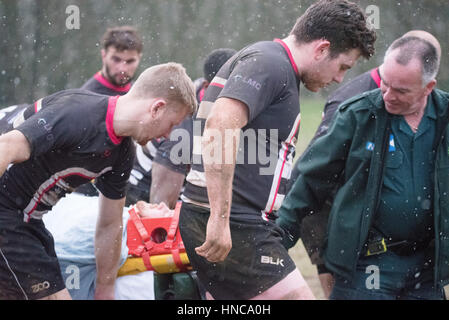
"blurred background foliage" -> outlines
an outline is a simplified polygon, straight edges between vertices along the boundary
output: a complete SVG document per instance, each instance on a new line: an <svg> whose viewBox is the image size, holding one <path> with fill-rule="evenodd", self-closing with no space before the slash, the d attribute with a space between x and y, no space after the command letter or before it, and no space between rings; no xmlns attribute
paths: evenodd
<svg viewBox="0 0 449 320"><path fill-rule="evenodd" d="M0 0L0 26L1 30L0 53L0 107L17 103L32 102L40 97L60 90L79 87L101 67L100 50L100 39L107 27L119 25L132 25L138 28L144 40L144 53L139 72L152 65L172 61L181 62L193 79L200 77L204 58L213 49L223 47L241 48L252 42L286 37L296 20L313 1L309 0L278 0L274 1L258 0L146 0ZM382 0L378 1L356 1L364 10L371 5L379 7L379 21L377 53L371 60L361 62L349 72L345 81L381 63L386 47L396 38L411 29L424 29L434 34L441 42L443 49L442 66L438 79L440 89L449 90L449 35L447 31L449 12L449 0L426 0ZM66 7L74 4L80 9L80 29L69 30L66 26ZM321 92L319 98L323 98L337 86L333 86ZM312 95L302 90L305 95Z"/></svg>

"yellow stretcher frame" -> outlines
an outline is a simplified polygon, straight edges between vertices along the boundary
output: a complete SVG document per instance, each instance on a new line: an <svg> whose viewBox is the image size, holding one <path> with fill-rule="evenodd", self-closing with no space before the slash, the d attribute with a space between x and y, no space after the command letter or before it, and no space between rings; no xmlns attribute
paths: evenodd
<svg viewBox="0 0 449 320"><path fill-rule="evenodd" d="M166 254L162 255L150 256L150 262L153 269L151 270L161 274L176 273L181 272L174 262L172 254ZM143 259L140 257L129 257L118 271L118 277L129 275L134 275L142 272L149 271L145 265ZM186 266L188 270L192 269L188 258L186 253L180 253L180 258L182 263Z"/></svg>

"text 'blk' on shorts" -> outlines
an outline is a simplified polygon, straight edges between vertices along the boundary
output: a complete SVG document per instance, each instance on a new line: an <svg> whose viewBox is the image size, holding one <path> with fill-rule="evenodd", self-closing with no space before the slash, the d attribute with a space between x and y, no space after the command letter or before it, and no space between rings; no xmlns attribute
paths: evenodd
<svg viewBox="0 0 449 320"><path fill-rule="evenodd" d="M1 207L0 212L0 300L25 300L40 299L60 291L65 288L59 265L54 248L54 244L53 237L45 227L42 220L32 219L27 223L23 221L23 214L16 211L7 210Z"/></svg>
<svg viewBox="0 0 449 320"><path fill-rule="evenodd" d="M183 203L181 209L179 226L181 235L191 264L194 270L197 270L197 275L205 289L217 300L246 300L255 297L273 286L295 270L296 266L281 243L283 231L271 221L266 221L262 219L242 219L231 215L230 226L232 241L232 249L224 262L216 263L210 263L204 258L196 254L195 248L201 246L205 240L206 230L209 214L208 210L191 204Z"/></svg>

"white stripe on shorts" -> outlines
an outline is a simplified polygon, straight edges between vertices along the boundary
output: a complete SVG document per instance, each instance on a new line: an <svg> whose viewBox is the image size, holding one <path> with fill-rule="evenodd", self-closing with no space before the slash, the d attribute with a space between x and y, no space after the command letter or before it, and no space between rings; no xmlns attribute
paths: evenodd
<svg viewBox="0 0 449 320"><path fill-rule="evenodd" d="M19 282L17 277L11 268L8 262L8 261L3 253L1 249L0 248L0 253L4 260L8 268L12 274L17 283L17 284L22 292L26 300L30 300L29 299Z"/></svg>

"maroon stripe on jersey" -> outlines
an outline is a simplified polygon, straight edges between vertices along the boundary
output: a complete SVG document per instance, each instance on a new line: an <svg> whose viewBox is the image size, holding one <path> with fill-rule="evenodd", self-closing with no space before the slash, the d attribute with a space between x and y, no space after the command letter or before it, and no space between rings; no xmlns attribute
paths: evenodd
<svg viewBox="0 0 449 320"><path fill-rule="evenodd" d="M289 153L287 147L284 152L282 166L279 174L279 178L273 200L269 211L265 213L267 218L273 211L273 209L276 202L276 199L278 195L279 189L281 182L285 164L287 160L287 157ZM294 132L294 133L291 137L290 141L287 142L290 146L299 129L301 121L299 120Z"/></svg>
<svg viewBox="0 0 449 320"><path fill-rule="evenodd" d="M299 71L297 66L294 60L291 52L289 48L285 42L280 39L275 39L274 42L280 43L286 51L287 53L293 68L297 76L299 76Z"/></svg>
<svg viewBox="0 0 449 320"><path fill-rule="evenodd" d="M211 85L209 86L215 86L220 88L224 88L224 85L219 83L213 82L209 84Z"/></svg>
<svg viewBox="0 0 449 320"><path fill-rule="evenodd" d="M123 139L122 137L119 137L115 134L113 126L113 119L116 106L119 96L114 96L116 97L110 97L109 100L107 113L106 118L106 128L109 136L112 142L117 145L121 143Z"/></svg>
<svg viewBox="0 0 449 320"><path fill-rule="evenodd" d="M108 81L101 73L102 72L99 72L94 75L94 78L104 86L118 92L127 92L129 91L131 87L131 83L129 83L123 87L117 86Z"/></svg>
<svg viewBox="0 0 449 320"><path fill-rule="evenodd" d="M202 100L203 100L205 92L205 88L201 88L201 89L198 94L198 99L200 103Z"/></svg>
<svg viewBox="0 0 449 320"><path fill-rule="evenodd" d="M52 183L44 189L38 197L38 198L34 205L28 212L23 212L27 215L25 220L27 223L30 219L33 213L41 201L43 196L45 195L47 191L54 187L58 182L59 180L75 175L91 180L97 177L95 176L87 176L82 173L77 172L73 172L59 177L55 179L53 183Z"/></svg>
<svg viewBox="0 0 449 320"><path fill-rule="evenodd" d="M380 89L381 84L381 80L380 76L378 72L378 68L376 68L371 71L371 76L372 78L375 82Z"/></svg>
<svg viewBox="0 0 449 320"><path fill-rule="evenodd" d="M39 112L42 107L42 99L39 99L39 100L35 102L34 107L34 109L35 113Z"/></svg>

